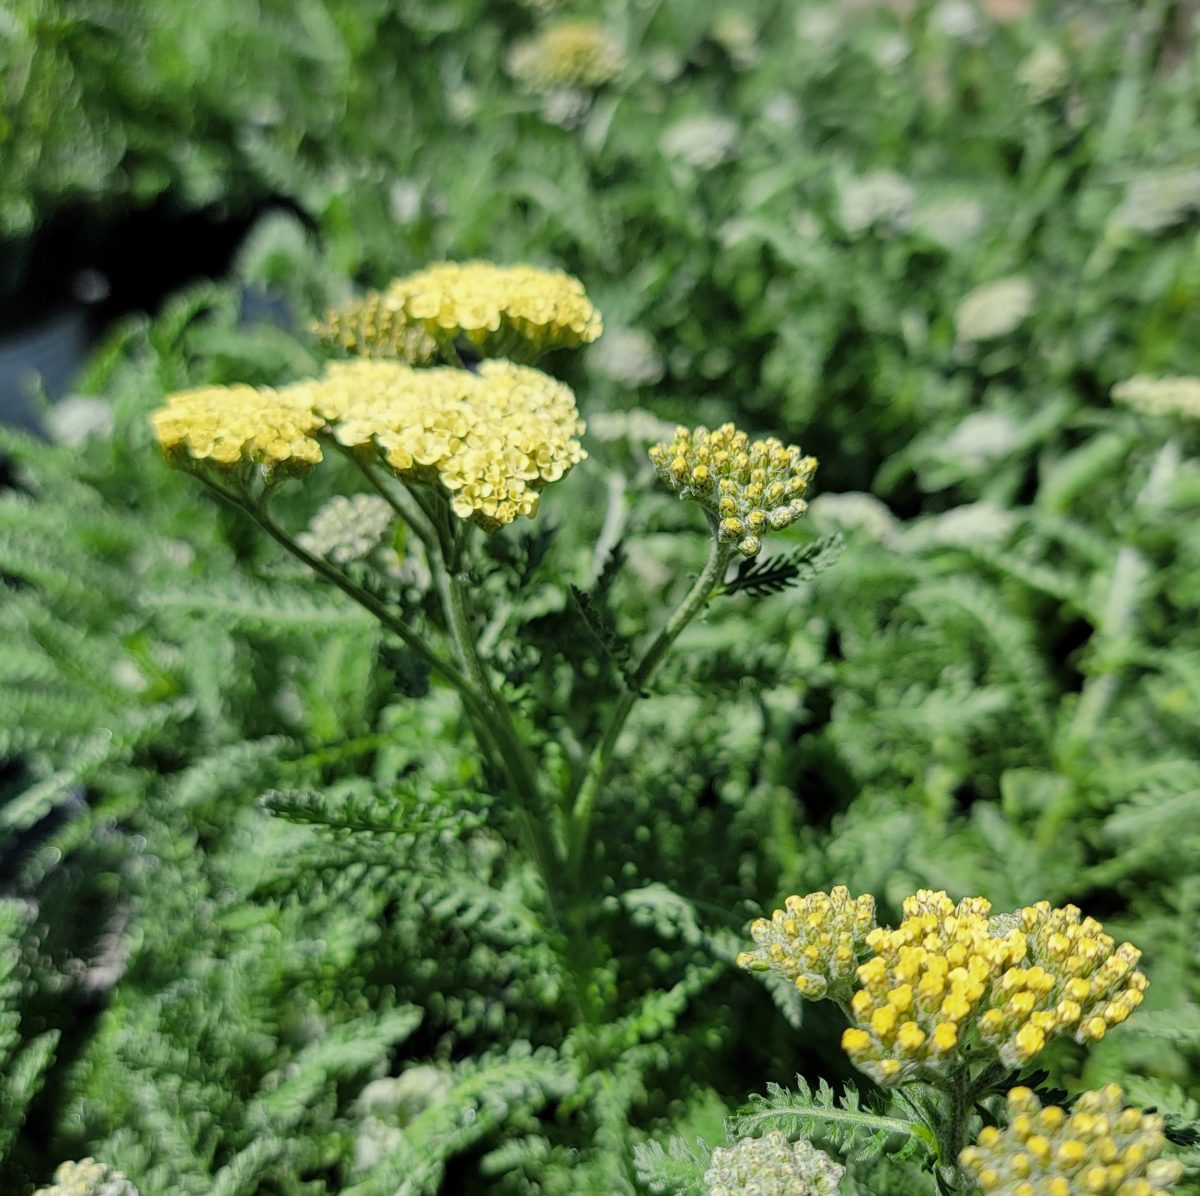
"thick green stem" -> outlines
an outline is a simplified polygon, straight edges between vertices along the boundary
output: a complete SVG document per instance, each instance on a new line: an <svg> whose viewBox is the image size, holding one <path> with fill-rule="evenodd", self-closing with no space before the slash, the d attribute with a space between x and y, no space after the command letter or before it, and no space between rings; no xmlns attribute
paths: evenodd
<svg viewBox="0 0 1200 1196"><path fill-rule="evenodd" d="M721 543L714 533L710 542L709 555L703 570L685 598L643 654L616 703L599 741L592 752L572 794L568 826L568 864L574 870L580 864L593 811L610 768L617 742L634 705L657 667L679 635L704 606L724 576L731 554L729 546Z"/></svg>

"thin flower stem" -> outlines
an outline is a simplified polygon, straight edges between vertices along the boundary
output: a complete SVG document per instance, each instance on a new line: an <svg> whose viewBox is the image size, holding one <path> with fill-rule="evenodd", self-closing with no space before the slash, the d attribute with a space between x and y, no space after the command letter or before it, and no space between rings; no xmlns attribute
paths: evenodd
<svg viewBox="0 0 1200 1196"><path fill-rule="evenodd" d="M708 601L713 591L723 578L731 555L731 548L718 540L714 529L709 548L709 555L703 570L687 595L643 654L616 703L601 737L589 758L577 786L567 799L571 802L568 827L568 865L573 872L580 864L590 822L599 794L609 771L617 742L635 703L661 661L677 638Z"/></svg>
<svg viewBox="0 0 1200 1196"><path fill-rule="evenodd" d="M362 474L368 483L418 537L428 552L434 551L435 545L432 533L413 510L379 479L374 470L357 454L350 450L343 448L343 454L348 457Z"/></svg>

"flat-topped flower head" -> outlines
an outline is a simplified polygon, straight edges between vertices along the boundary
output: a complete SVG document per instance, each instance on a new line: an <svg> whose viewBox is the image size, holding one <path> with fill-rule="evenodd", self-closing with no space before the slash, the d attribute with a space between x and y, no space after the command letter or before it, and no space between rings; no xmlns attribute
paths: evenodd
<svg viewBox="0 0 1200 1196"><path fill-rule="evenodd" d="M1200 420L1200 378L1183 376L1165 377L1135 376L1113 387L1111 394L1114 399L1145 415L1154 417L1171 416L1187 420Z"/></svg>
<svg viewBox="0 0 1200 1196"><path fill-rule="evenodd" d="M281 473L302 473L323 459L321 449L313 434L324 421L311 409L306 382L277 390L243 385L201 387L170 394L164 406L150 416L154 432L170 463L177 466L208 465L227 472L246 465L260 466L268 477Z"/></svg>
<svg viewBox="0 0 1200 1196"><path fill-rule="evenodd" d="M1007 1097L1008 1126L1004 1129L985 1127L974 1144L961 1151L958 1161L982 1192L994 1196L1167 1196L1183 1171L1178 1161L1160 1157L1166 1141L1161 1118L1122 1105L1122 1090L1114 1083L1081 1095L1069 1112L1057 1106L1042 1106L1035 1094L1025 1087L1011 1089Z"/></svg>
<svg viewBox="0 0 1200 1196"><path fill-rule="evenodd" d="M54 1174L54 1181L51 1186L39 1189L33 1196L138 1196L138 1191L124 1174L88 1158L76 1162L65 1162L58 1167Z"/></svg>
<svg viewBox="0 0 1200 1196"><path fill-rule="evenodd" d="M754 557L761 549L761 537L771 531L784 529L808 510L804 495L818 465L815 458L803 455L797 445L786 446L775 437L754 441L730 423L711 431L703 427L692 430L679 426L673 440L654 445L648 454L660 478L683 498L697 501L718 520L718 534L721 541L734 543L744 557Z"/></svg>
<svg viewBox="0 0 1200 1196"><path fill-rule="evenodd" d="M772 1131L760 1138L744 1138L731 1148L719 1148L713 1151L710 1166L704 1177L707 1196L836 1196L845 1168L803 1138L792 1143L780 1131Z"/></svg>
<svg viewBox="0 0 1200 1196"><path fill-rule="evenodd" d="M828 999L848 1001L855 984L857 967L869 935L876 927L874 898L865 894L854 899L845 886L836 886L829 893L818 892L786 898L784 908L775 910L770 919L762 918L752 923L750 930L756 947L737 956L737 965L754 971L770 971L791 981L801 995L811 1000Z"/></svg>
<svg viewBox="0 0 1200 1196"><path fill-rule="evenodd" d="M561 20L548 24L532 36L516 43L507 57L507 70L522 87L531 92L543 92L559 88L595 89L612 80L623 70L625 59L620 43L599 23L587 20Z"/></svg>
<svg viewBox="0 0 1200 1196"><path fill-rule="evenodd" d="M1128 943L1117 946L1094 919L1084 919L1073 905L1054 910L1046 902L1006 915L991 918L987 900L969 897L955 905L944 893L922 890L904 902L904 919L897 929L876 929L866 941L874 955L857 969L859 988L849 1003L855 1025L845 1031L841 1044L857 1066L883 1085L915 1078L935 1078L951 1068L960 1048L991 1052L1007 1067L1022 1066L1038 1054L1052 1037L1068 1033L1079 1043L1097 1040L1140 1004L1147 981L1136 968L1140 953Z"/></svg>
<svg viewBox="0 0 1200 1196"><path fill-rule="evenodd" d="M578 438L584 429L570 388L536 369L499 360L483 362L477 373L445 367L416 369L394 362L360 360L330 364L323 380L313 384L313 408L330 423L332 434L343 446L379 456L401 479L444 486L455 514L490 530L536 512L541 489L559 479L586 455Z"/></svg>
<svg viewBox="0 0 1200 1196"><path fill-rule="evenodd" d="M602 321L579 280L559 270L537 268L525 265L499 266L487 262L441 263L392 282L381 301L431 338L443 354L451 354L456 343L462 339L485 357L503 357L527 363L552 350L578 347L596 340L602 332Z"/></svg>
<svg viewBox="0 0 1200 1196"><path fill-rule="evenodd" d="M1083 917L1075 905L1052 909L1046 901L1018 911L1015 918L1028 948L1023 965L1011 967L995 981L978 1024L980 1039L997 1050L1001 1062L1010 1067L1022 1066L1040 1052L1051 1037L1067 1033L1081 1044L1097 1041L1112 1027L1121 1023L1141 1004L1148 980L1137 968L1141 952L1128 942L1117 945L1095 919Z"/></svg>
<svg viewBox="0 0 1200 1196"><path fill-rule="evenodd" d="M401 303L377 291L371 291L347 305L327 311L323 319L313 325L313 331L327 348L353 356L397 360L413 365L426 365L434 362L438 355L438 344L422 325L412 321Z"/></svg>

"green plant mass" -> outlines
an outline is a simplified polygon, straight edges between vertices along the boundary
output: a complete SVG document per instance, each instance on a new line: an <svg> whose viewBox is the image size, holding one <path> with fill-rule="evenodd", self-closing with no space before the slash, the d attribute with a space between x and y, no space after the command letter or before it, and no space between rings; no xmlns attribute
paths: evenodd
<svg viewBox="0 0 1200 1196"><path fill-rule="evenodd" d="M97 340L66 395L37 395L38 433L0 426L0 1192L5 1196L636 1196L1200 1196L1200 27L1193 3L1011 0L444 0L198 0L190 5L17 0L0 13L0 283L14 336L102 267L114 283ZM139 311L120 258L150 221L175 230L166 299ZM190 243L197 221L240 233L230 261Z"/></svg>

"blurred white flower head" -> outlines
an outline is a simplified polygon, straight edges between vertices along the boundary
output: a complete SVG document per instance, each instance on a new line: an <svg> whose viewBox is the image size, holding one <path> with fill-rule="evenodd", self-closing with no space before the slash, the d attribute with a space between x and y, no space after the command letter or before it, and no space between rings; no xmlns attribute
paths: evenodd
<svg viewBox="0 0 1200 1196"><path fill-rule="evenodd" d="M882 170L862 176L844 180L839 188L840 222L845 232L856 236L872 229L885 234L901 233L910 226L917 195L913 184L892 171Z"/></svg>
<svg viewBox="0 0 1200 1196"><path fill-rule="evenodd" d="M735 157L739 130L738 125L732 119L714 114L702 114L683 118L667 128L659 144L665 155L700 170L712 169Z"/></svg>
<svg viewBox="0 0 1200 1196"><path fill-rule="evenodd" d="M631 389L652 385L663 378L664 364L652 338L643 330L624 327L608 327L603 336L588 349L588 362L598 374Z"/></svg>
<svg viewBox="0 0 1200 1196"><path fill-rule="evenodd" d="M956 330L959 342L965 344L989 340L1004 336L1016 330L1033 311L1035 292L1032 282L1023 276L1014 276L979 286L969 292L961 302L956 315Z"/></svg>

